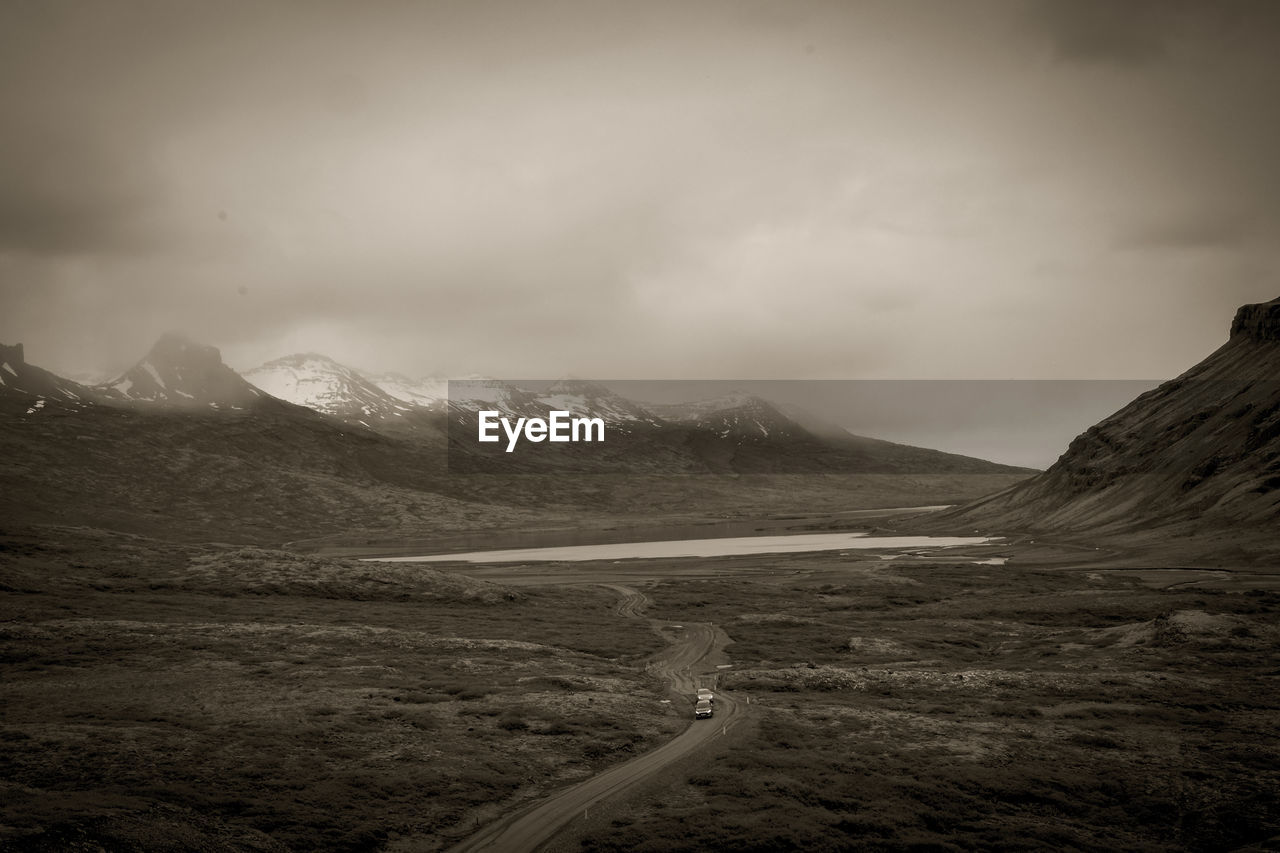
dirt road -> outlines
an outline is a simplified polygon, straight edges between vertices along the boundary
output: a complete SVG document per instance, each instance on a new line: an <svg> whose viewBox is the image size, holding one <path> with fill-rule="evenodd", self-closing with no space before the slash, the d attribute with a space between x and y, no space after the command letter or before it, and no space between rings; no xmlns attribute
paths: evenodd
<svg viewBox="0 0 1280 853"><path fill-rule="evenodd" d="M722 736L744 716L744 707L730 695L717 691L714 718L692 721L688 729L664 745L564 790L542 801L495 822L468 839L450 848L451 853L472 853L477 850L492 853L513 853L533 851L551 839L561 827L587 812L592 805L627 790L657 771L695 751L713 738ZM674 624L659 620L649 620L666 635L676 632L677 640L650 662L650 670L669 679L674 689L689 699L688 710L692 718L693 695L698 687L713 682L713 675L698 676L701 668L714 672L707 660L723 646L726 636L712 625L703 623ZM618 611L620 615L639 619L648 598L630 587L606 584L621 595Z"/></svg>

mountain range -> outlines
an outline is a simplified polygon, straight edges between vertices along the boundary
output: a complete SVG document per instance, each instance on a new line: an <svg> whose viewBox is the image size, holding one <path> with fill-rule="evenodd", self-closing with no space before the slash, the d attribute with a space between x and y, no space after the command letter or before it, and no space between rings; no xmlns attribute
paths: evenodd
<svg viewBox="0 0 1280 853"><path fill-rule="evenodd" d="M452 400L440 403L429 383L401 382L394 395L367 375L316 355L294 356L248 372L281 394L305 405L269 393L223 363L217 348L165 334L131 370L107 382L85 386L28 363L21 344L0 349L0 516L11 522L68 523L204 540L266 542L367 531L433 532L544 524L578 525L585 519L678 512L708 516L952 502L992 491L1032 472L981 460L839 433L839 441L813 434L767 401L742 398L661 413L593 384L570 379L531 391L493 378L451 382ZM467 421L480 407L538 417L555 408L609 418L610 441L547 456L548 465L513 466L509 457L459 452L458 434L475 436ZM418 402L405 399L411 386Z"/></svg>
<svg viewBox="0 0 1280 853"><path fill-rule="evenodd" d="M1280 518L1280 300L1240 308L1224 345L1180 376L1141 396L1078 436L1052 467L1042 473L850 434L836 426L748 393L681 405L643 405L596 384L569 379L535 390L481 377L450 383L446 400L440 380L382 380L314 354L289 356L240 375L222 362L218 349L166 334L134 367L109 382L86 386L26 362L23 345L0 346L0 502L6 516L123 526L161 517L168 526L197 532L236 528L241 536L384 527L413 522L447 527L501 525L553 503L563 506L651 509L712 494L721 506L767 497L777 507L777 480L653 479L649 475L713 474L755 478L784 474L883 476L897 495L923 493L913 487L931 477L985 477L988 494L928 519L933 529L1110 533L1208 530L1269 531ZM521 416L543 416L553 408L606 418L612 440L596 447L562 445L539 466L516 463L497 446L492 453L474 451L474 418L479 407ZM466 473L602 474L618 478L486 478ZM944 494L967 499L982 493L952 480ZM822 500L838 499L840 487L830 482Z"/></svg>
<svg viewBox="0 0 1280 853"><path fill-rule="evenodd" d="M217 348L166 333L138 363L115 380L87 387L26 364L18 347L10 360L21 366L27 378L19 381L15 373L6 389L56 400L183 410L207 409L237 411L287 402L354 426L450 449L449 464L465 471L579 473L634 471L677 473L846 472L873 473L1015 473L1025 470L949 453L854 436L837 426L809 420L805 425L774 403L746 393L679 405L647 405L625 398L601 384L567 379L533 391L493 378L476 377L448 382L435 378L413 380L392 374L381 376L390 391L368 374L316 353L289 355L240 374L224 364ZM550 447L535 460L517 462L498 448L476 447L476 414L484 408L512 417L546 418L553 409L604 419L611 434L608 448Z"/></svg>

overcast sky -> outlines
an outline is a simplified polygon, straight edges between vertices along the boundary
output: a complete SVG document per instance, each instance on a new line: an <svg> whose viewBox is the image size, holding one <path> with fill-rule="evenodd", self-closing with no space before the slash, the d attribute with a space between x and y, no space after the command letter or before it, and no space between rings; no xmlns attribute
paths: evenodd
<svg viewBox="0 0 1280 853"><path fill-rule="evenodd" d="M1235 306L1280 297L1280 3L1044 0L560 2L241 2L3 0L0 12L0 342L25 342L29 361L65 373L123 370L168 329L217 345L241 370L295 351L318 351L358 367L419 374L668 378L1162 378L1177 374L1223 343Z"/></svg>

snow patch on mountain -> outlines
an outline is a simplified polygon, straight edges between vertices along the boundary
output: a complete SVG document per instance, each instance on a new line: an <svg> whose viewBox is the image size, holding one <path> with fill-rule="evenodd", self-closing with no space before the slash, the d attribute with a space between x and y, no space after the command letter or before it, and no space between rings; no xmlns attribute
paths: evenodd
<svg viewBox="0 0 1280 853"><path fill-rule="evenodd" d="M313 353L289 355L243 373L245 379L263 391L275 397L328 414L352 419L389 417L411 409L412 404L388 393L356 371L325 356Z"/></svg>

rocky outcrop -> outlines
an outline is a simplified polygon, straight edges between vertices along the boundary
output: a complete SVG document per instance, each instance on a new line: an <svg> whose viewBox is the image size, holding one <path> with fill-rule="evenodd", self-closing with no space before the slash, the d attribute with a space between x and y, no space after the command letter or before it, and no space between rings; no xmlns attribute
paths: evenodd
<svg viewBox="0 0 1280 853"><path fill-rule="evenodd" d="M1245 305L1238 309L1231 327L1231 339L1246 338L1259 341L1280 341L1280 298L1264 303Z"/></svg>
<svg viewBox="0 0 1280 853"><path fill-rule="evenodd" d="M16 370L19 365L25 364L24 347L22 343L18 343L14 345L8 345L0 344L0 364L8 364Z"/></svg>

